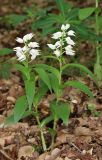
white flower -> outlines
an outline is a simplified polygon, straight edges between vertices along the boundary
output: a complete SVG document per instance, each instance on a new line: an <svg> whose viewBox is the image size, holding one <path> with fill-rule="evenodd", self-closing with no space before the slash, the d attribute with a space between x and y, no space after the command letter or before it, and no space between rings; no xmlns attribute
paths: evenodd
<svg viewBox="0 0 102 160"><path fill-rule="evenodd" d="M59 41L58 40L55 44L55 48L57 48L61 47L61 42Z"/></svg>
<svg viewBox="0 0 102 160"><path fill-rule="evenodd" d="M61 42L59 41L58 41L54 44L56 45L51 44L47 44L49 48L52 48L50 49L54 50L60 47L61 46Z"/></svg>
<svg viewBox="0 0 102 160"><path fill-rule="evenodd" d="M30 50L31 60L34 60L39 54L39 50L35 49L32 49Z"/></svg>
<svg viewBox="0 0 102 160"><path fill-rule="evenodd" d="M17 56L19 61L23 61L26 60L26 56L24 54L22 49L20 48L16 50L16 56Z"/></svg>
<svg viewBox="0 0 102 160"><path fill-rule="evenodd" d="M28 47L32 48L36 48L40 46L39 45L37 42L30 42L28 45Z"/></svg>
<svg viewBox="0 0 102 160"><path fill-rule="evenodd" d="M23 52L29 52L30 48L27 46L25 46L22 48Z"/></svg>
<svg viewBox="0 0 102 160"><path fill-rule="evenodd" d="M67 30L70 26L70 24L65 24L67 25L62 24L61 29L63 31Z"/></svg>
<svg viewBox="0 0 102 160"><path fill-rule="evenodd" d="M52 38L56 40L55 44L47 44L49 47L50 48L53 50L53 54L54 54L58 57L62 55L64 54L62 53L66 53L68 55L75 55L75 51L73 49L73 45L75 45L75 43L71 38L71 36L75 36L75 32L73 30L69 30L68 32L68 30L70 26L70 24L65 24L67 25L62 24L61 29L62 30L53 34ZM65 46L67 42L67 46L65 48Z"/></svg>
<svg viewBox="0 0 102 160"><path fill-rule="evenodd" d="M54 51L54 53L58 58L60 55L60 49L59 51L58 49Z"/></svg>
<svg viewBox="0 0 102 160"><path fill-rule="evenodd" d="M33 33L28 33L30 34L27 34L22 38L17 37L16 40L18 43L25 43L30 40L31 40L34 35Z"/></svg>
<svg viewBox="0 0 102 160"><path fill-rule="evenodd" d="M75 32L73 30L69 30L71 31L68 31L68 36L75 36Z"/></svg>
<svg viewBox="0 0 102 160"><path fill-rule="evenodd" d="M18 57L18 60L22 62L22 61L26 60L26 57L23 53L22 55ZM17 54L18 54L18 53L17 52Z"/></svg>
<svg viewBox="0 0 102 160"><path fill-rule="evenodd" d="M33 33L28 33L30 34L26 34L23 38L24 42L26 42L30 40L31 40L34 35Z"/></svg>
<svg viewBox="0 0 102 160"><path fill-rule="evenodd" d="M47 44L49 48L52 48L50 49L55 50L56 46L55 48L55 45L51 44Z"/></svg>
<svg viewBox="0 0 102 160"><path fill-rule="evenodd" d="M16 56L17 56L19 61L23 61L26 60L26 56L24 55L23 50L21 47L16 47L15 46L14 51L16 51Z"/></svg>
<svg viewBox="0 0 102 160"><path fill-rule="evenodd" d="M58 39L63 36L61 35L64 33L60 32L57 32L53 34L52 38L54 39Z"/></svg>
<svg viewBox="0 0 102 160"><path fill-rule="evenodd" d="M22 38L17 37L16 40L18 43L24 43Z"/></svg>
<svg viewBox="0 0 102 160"><path fill-rule="evenodd" d="M22 48L20 47L15 47L13 50L17 52L21 52L22 50Z"/></svg>
<svg viewBox="0 0 102 160"><path fill-rule="evenodd" d="M75 42L69 37L67 37L66 40L67 44L71 45L75 45Z"/></svg>
<svg viewBox="0 0 102 160"><path fill-rule="evenodd" d="M65 51L67 55L75 56L73 55L75 55L75 51L73 50L71 45L67 45L69 46L65 47Z"/></svg>

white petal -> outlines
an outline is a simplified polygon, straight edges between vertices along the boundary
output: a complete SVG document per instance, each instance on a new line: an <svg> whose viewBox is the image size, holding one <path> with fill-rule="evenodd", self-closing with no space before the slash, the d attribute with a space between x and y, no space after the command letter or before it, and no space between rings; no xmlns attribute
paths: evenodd
<svg viewBox="0 0 102 160"><path fill-rule="evenodd" d="M61 46L61 42L59 41L58 40L55 44L55 47L58 48Z"/></svg>
<svg viewBox="0 0 102 160"><path fill-rule="evenodd" d="M66 54L72 56L76 55L75 54L75 51L71 50L66 50Z"/></svg>
<svg viewBox="0 0 102 160"><path fill-rule="evenodd" d="M23 52L29 52L30 49L26 46L25 46L22 48Z"/></svg>
<svg viewBox="0 0 102 160"><path fill-rule="evenodd" d="M35 49L31 49L30 52L31 55L39 55L39 50Z"/></svg>
<svg viewBox="0 0 102 160"><path fill-rule="evenodd" d="M16 56L17 56L19 61L23 61L27 58L26 57L23 53L24 52L18 52L20 51L16 52Z"/></svg>
<svg viewBox="0 0 102 160"><path fill-rule="evenodd" d="M67 30L70 26L70 24L66 24L65 26L64 23L61 27L62 32L63 31Z"/></svg>
<svg viewBox="0 0 102 160"><path fill-rule="evenodd" d="M74 48L70 45L69 45L65 47L65 50L68 50Z"/></svg>
<svg viewBox="0 0 102 160"><path fill-rule="evenodd" d="M73 50L71 45L69 45L65 47L65 50L67 55L71 55L74 56L75 55L75 51Z"/></svg>
<svg viewBox="0 0 102 160"><path fill-rule="evenodd" d="M68 31L68 36L75 36L75 32L73 30L69 30L71 31Z"/></svg>
<svg viewBox="0 0 102 160"><path fill-rule="evenodd" d="M33 33L29 33L31 34L26 34L23 38L24 42L26 42L30 40L31 40L34 35Z"/></svg>
<svg viewBox="0 0 102 160"><path fill-rule="evenodd" d="M23 43L23 39L18 37L17 36L16 41L19 43Z"/></svg>
<svg viewBox="0 0 102 160"><path fill-rule="evenodd" d="M31 60L34 60L39 54L40 56L39 52L40 51L36 49L32 49L30 50Z"/></svg>
<svg viewBox="0 0 102 160"><path fill-rule="evenodd" d="M23 61L26 60L26 56L25 55L21 55L18 59L19 61Z"/></svg>
<svg viewBox="0 0 102 160"><path fill-rule="evenodd" d="M75 42L69 37L67 37L66 40L67 44L71 45L75 45Z"/></svg>
<svg viewBox="0 0 102 160"><path fill-rule="evenodd" d="M60 55L60 50L55 50L54 53L58 58Z"/></svg>
<svg viewBox="0 0 102 160"><path fill-rule="evenodd" d="M55 50L56 46L55 48L55 45L51 44L47 44L49 48L52 48L50 49Z"/></svg>
<svg viewBox="0 0 102 160"><path fill-rule="evenodd" d="M34 48L39 47L39 44L36 42L31 42L27 45L31 48Z"/></svg>
<svg viewBox="0 0 102 160"><path fill-rule="evenodd" d="M13 50L17 52L20 51L21 53L22 49L21 47L15 47Z"/></svg>
<svg viewBox="0 0 102 160"><path fill-rule="evenodd" d="M60 32L57 32L53 34L52 38L55 39L59 39L62 35L64 33Z"/></svg>

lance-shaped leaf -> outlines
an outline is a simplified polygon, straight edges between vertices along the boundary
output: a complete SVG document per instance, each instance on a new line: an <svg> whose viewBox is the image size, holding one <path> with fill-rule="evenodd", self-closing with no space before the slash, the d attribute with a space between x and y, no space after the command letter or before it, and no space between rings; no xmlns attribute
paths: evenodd
<svg viewBox="0 0 102 160"><path fill-rule="evenodd" d="M41 85L35 94L34 99L34 106L36 106L40 103L41 99L45 96L48 90L48 88L46 84L42 81L41 82L40 81Z"/></svg>
<svg viewBox="0 0 102 160"><path fill-rule="evenodd" d="M56 97L60 97L62 94L62 89L59 83L59 81L54 74L49 74L50 79L52 88L56 95Z"/></svg>
<svg viewBox="0 0 102 160"><path fill-rule="evenodd" d="M63 0L55 0L56 3L58 8L63 16L64 19L65 17L65 1Z"/></svg>
<svg viewBox="0 0 102 160"><path fill-rule="evenodd" d="M79 9L79 19L82 20L83 20L89 17L96 9L95 7L87 7L89 8L85 8Z"/></svg>
<svg viewBox="0 0 102 160"><path fill-rule="evenodd" d="M31 111L31 109L33 102L35 91L35 81L33 80L34 81L30 80L26 80L25 83L25 87L27 99L29 107L29 111Z"/></svg>
<svg viewBox="0 0 102 160"><path fill-rule="evenodd" d="M34 68L35 70L38 74L41 80L46 84L50 91L51 91L51 87L52 89L50 80L49 76L46 71L42 68Z"/></svg>
<svg viewBox="0 0 102 160"><path fill-rule="evenodd" d="M47 117L43 120L42 121L40 127L43 127L54 119L53 115L51 115Z"/></svg>
<svg viewBox="0 0 102 160"><path fill-rule="evenodd" d="M63 102L58 102L58 103L55 101L54 100L51 104L51 109L53 117L56 117L57 119L61 119L66 126L68 123L70 112L70 104Z"/></svg>
<svg viewBox="0 0 102 160"><path fill-rule="evenodd" d="M94 75L89 69L82 65L80 64L72 63L70 64L66 64L66 65L62 67L62 71L63 71L68 68L70 67L77 68L81 70L85 73L88 74L95 82L97 86L98 84L96 77Z"/></svg>
<svg viewBox="0 0 102 160"><path fill-rule="evenodd" d="M50 66L46 64L36 64L35 67L39 68L43 68L44 70L54 74L54 76L56 76L59 81L59 79L60 75L59 70L54 67Z"/></svg>
<svg viewBox="0 0 102 160"><path fill-rule="evenodd" d="M22 65L18 64L15 65L15 66L17 70L19 70L24 76L25 74L26 79L30 79L29 68L26 67Z"/></svg>
<svg viewBox="0 0 102 160"><path fill-rule="evenodd" d="M4 48L0 49L0 56L8 55L9 54L13 52L13 50L9 48Z"/></svg>
<svg viewBox="0 0 102 160"><path fill-rule="evenodd" d="M17 122L21 119L22 119L22 117L26 110L28 106L28 105L27 101L26 96L22 96L19 98L18 99L16 102L14 109L14 121Z"/></svg>
<svg viewBox="0 0 102 160"><path fill-rule="evenodd" d="M94 97L90 89L84 84L78 81L69 81L65 82L63 86L64 88L69 86L74 87L80 90L86 94L91 98L95 98Z"/></svg>

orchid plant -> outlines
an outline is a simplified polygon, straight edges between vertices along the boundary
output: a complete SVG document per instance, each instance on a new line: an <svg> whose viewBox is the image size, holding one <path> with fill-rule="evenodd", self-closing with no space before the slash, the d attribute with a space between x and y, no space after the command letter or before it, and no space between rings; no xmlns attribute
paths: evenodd
<svg viewBox="0 0 102 160"><path fill-rule="evenodd" d="M78 81L70 81L64 82L63 79L63 72L66 68L71 67L76 67L81 70L90 75L95 82L97 81L92 73L92 72L82 65L73 63L71 64L66 64L64 57L65 54L70 56L74 56L75 52L73 48L75 44L74 40L72 39L75 35L75 32L72 30L70 30L70 24L64 24L61 26L61 30L53 34L52 38L56 41L54 44L47 44L48 47L52 50L52 54L45 57L50 58L54 59L52 60L57 60L59 64L59 68L54 68L56 67L46 64L32 64L32 62L37 56L41 56L40 50L39 49L40 45L36 42L32 42L31 40L34 36L35 35L31 33L26 35L22 38L17 37L16 40L19 43L24 46L19 46L15 48L14 49L18 58L18 61L22 64L16 64L16 68L22 73L25 86L25 93L26 95L19 98L18 99L15 105L14 110L14 114L6 120L8 121L6 122L13 122L11 121L17 122L21 119L31 114L35 116L37 122L40 130L41 135L42 145L44 151L47 150L46 142L45 141L44 130L48 122L53 121L53 129L50 128L49 130L52 136L52 140L50 148L53 148L56 132L57 122L60 118L66 126L67 126L70 113L70 103L66 100L63 98L63 94L64 88L70 86L79 89L84 92L89 96L90 96L92 99L93 95L89 88L84 84ZM41 121L40 118L40 114L38 111L38 107L42 99L47 93L48 89L49 90L51 94L53 91L55 95L55 99L50 103L51 114L47 117Z"/></svg>

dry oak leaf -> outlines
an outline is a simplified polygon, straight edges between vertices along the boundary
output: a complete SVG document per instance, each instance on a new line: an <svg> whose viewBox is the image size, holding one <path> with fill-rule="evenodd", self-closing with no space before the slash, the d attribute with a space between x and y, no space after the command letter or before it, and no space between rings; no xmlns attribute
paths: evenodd
<svg viewBox="0 0 102 160"><path fill-rule="evenodd" d="M59 148L55 148L51 153L51 155L46 157L45 160L56 160L56 158L58 158L61 153L61 150Z"/></svg>
<svg viewBox="0 0 102 160"><path fill-rule="evenodd" d="M18 152L18 159L16 160L22 160L22 156L23 157L25 158L28 157L32 158L34 152L34 148L31 146L24 146L20 148Z"/></svg>
<svg viewBox="0 0 102 160"><path fill-rule="evenodd" d="M84 127L77 127L74 132L76 136L88 136L93 135L92 131L88 128Z"/></svg>

